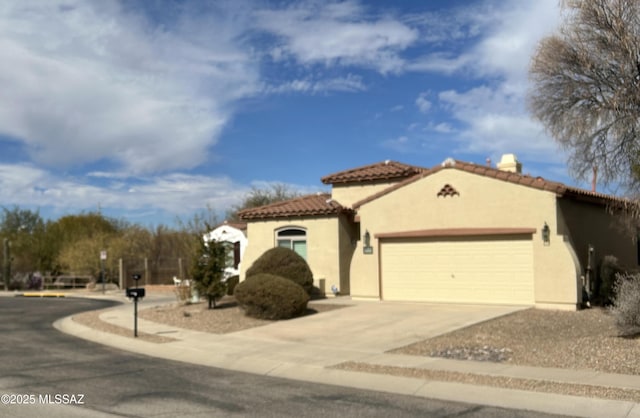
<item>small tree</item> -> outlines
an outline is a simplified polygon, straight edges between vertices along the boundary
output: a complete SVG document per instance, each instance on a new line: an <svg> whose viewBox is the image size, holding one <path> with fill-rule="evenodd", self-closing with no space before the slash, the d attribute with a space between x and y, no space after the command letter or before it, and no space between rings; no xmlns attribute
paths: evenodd
<svg viewBox="0 0 640 418"><path fill-rule="evenodd" d="M216 299L220 298L225 295L227 290L226 284L223 280L223 275L225 264L226 249L221 243L214 241L207 242L202 236L198 236L199 246L193 261L191 269L191 276L195 287L201 295L205 295L208 299L209 309L216 307Z"/></svg>

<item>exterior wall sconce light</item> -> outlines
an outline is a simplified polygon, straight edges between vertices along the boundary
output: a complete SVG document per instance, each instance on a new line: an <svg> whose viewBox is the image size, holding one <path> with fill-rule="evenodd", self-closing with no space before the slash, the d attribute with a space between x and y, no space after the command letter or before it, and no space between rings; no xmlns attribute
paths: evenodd
<svg viewBox="0 0 640 418"><path fill-rule="evenodd" d="M373 248L370 244L370 240L371 238L370 234L368 230L367 229L365 233L363 236L363 253L366 254L373 254Z"/></svg>
<svg viewBox="0 0 640 418"><path fill-rule="evenodd" d="M545 246L549 246L550 244L550 229L547 223L545 221L544 225L541 230L542 239Z"/></svg>

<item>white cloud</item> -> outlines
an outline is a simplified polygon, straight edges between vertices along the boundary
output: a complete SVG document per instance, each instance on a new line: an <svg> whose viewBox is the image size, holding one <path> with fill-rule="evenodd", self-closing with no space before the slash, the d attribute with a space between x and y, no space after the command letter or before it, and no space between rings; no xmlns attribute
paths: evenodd
<svg viewBox="0 0 640 418"><path fill-rule="evenodd" d="M430 94L427 92L423 92L416 98L415 103L418 108L420 112L425 114L428 113L432 106L432 104L426 97Z"/></svg>
<svg viewBox="0 0 640 418"><path fill-rule="evenodd" d="M449 45L453 42L464 41L477 37L485 30L487 26L493 24L491 17L494 6L491 2L467 2L461 7L447 9L446 13L438 12L429 12L410 14L403 17L403 21L407 24L420 30L420 37L421 41L437 46Z"/></svg>
<svg viewBox="0 0 640 418"><path fill-rule="evenodd" d="M398 137L386 140L381 143L381 146L384 148L390 149L396 152L404 153L412 151L413 144L408 137L403 135Z"/></svg>
<svg viewBox="0 0 640 418"><path fill-rule="evenodd" d="M102 181L87 181L87 178L55 176L40 168L27 164L0 164L0 188L3 192L2 200L20 206L34 206L47 207L61 212L72 207L74 211L94 209L100 207L106 210L145 211L151 209L164 211L175 214L189 214L209 206L218 210L224 210L239 202L249 188L237 184L227 177L195 175L175 173L161 176L128 178L124 181L110 177L96 177Z"/></svg>
<svg viewBox="0 0 640 418"><path fill-rule="evenodd" d="M275 186L284 186L286 190L297 193L303 195L318 193L330 192L325 185L307 185L277 181L255 180L251 182L251 187L263 190L267 190L271 189Z"/></svg>
<svg viewBox="0 0 640 418"><path fill-rule="evenodd" d="M317 80L307 79L299 79L293 80L274 86L266 86L263 90L266 94L289 93L303 93L312 94L332 92L356 92L365 91L366 87L362 80L361 76L349 74L347 76L341 77Z"/></svg>
<svg viewBox="0 0 640 418"><path fill-rule="evenodd" d="M476 86L465 89L441 91L438 95L439 108L449 113L455 128L449 123L431 124L433 129L444 134L451 132L458 145L458 151L471 153L500 155L505 152L518 152L521 159L561 162L562 157L552 139L545 135L541 126L530 118L525 105L525 98L528 86L528 68L531 57L539 40L554 29L558 23L560 14L556 0L548 0L524 3L514 0L506 2L487 1L470 10L461 9L441 20L454 23L454 28L437 25L429 31L434 44L434 51L407 64L407 70L435 72L464 78L468 83ZM427 15L422 23L437 21L437 16ZM437 30L452 37L445 42L445 36L439 37ZM457 39L463 39L465 44L455 44Z"/></svg>
<svg viewBox="0 0 640 418"><path fill-rule="evenodd" d="M0 133L22 142L34 160L47 166L83 166L96 161L114 161L126 173L163 172L176 169L193 167L203 162L211 145L215 143L222 128L229 118L233 101L257 91L259 78L256 62L235 44L236 30L222 23L224 16L198 16L186 13L172 30L151 25L132 8L125 10L117 1L35 1L5 2L0 8L0 61L12 64L0 66L0 79L3 89L0 99Z"/></svg>
<svg viewBox="0 0 640 418"><path fill-rule="evenodd" d="M461 72L468 76L477 78L491 76L505 77L511 80L526 81L530 58L539 40L557 27L560 15L557 0L543 0L525 3L515 0L497 2L489 0L467 7L450 10L445 14L431 13L409 20L421 28L421 40L432 43L433 52L418 58L407 64L407 69L417 71L431 71L452 74Z"/></svg>
<svg viewBox="0 0 640 418"><path fill-rule="evenodd" d="M455 128L449 123L443 122L435 123L431 122L433 123L430 123L426 126L425 131L430 131L442 134L450 134L455 133L457 132Z"/></svg>
<svg viewBox="0 0 640 418"><path fill-rule="evenodd" d="M380 72L385 73L400 71L404 67L404 62L399 53L417 40L418 33L403 23L389 16L372 18L366 15L366 10L355 1L327 2L316 1L293 5L282 9L264 9L256 12L256 21L259 28L277 36L282 42L271 51L273 59L282 59L289 55L302 64L316 64L348 66L362 66L375 69Z"/></svg>
<svg viewBox="0 0 640 418"><path fill-rule="evenodd" d="M481 86L462 93L452 90L446 91L439 94L439 100L442 105L449 110L454 118L463 123L464 127L461 132L457 132L457 139L460 143L460 151L484 154L498 154L515 152L522 158L526 155L527 159L541 161L560 161L556 146L551 139L544 135L542 127L531 119L523 108L522 97L514 94L509 94L499 89L495 90L486 86Z"/></svg>
<svg viewBox="0 0 640 418"><path fill-rule="evenodd" d="M455 56L450 53L445 53L437 52L419 58L407 64L406 69L410 71L427 72L436 72L451 75L465 68L468 64L472 62L472 57L469 55L465 55Z"/></svg>

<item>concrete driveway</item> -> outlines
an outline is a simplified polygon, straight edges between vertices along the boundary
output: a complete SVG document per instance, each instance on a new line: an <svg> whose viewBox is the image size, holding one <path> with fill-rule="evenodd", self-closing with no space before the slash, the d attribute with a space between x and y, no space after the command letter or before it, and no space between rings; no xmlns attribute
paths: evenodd
<svg viewBox="0 0 640 418"><path fill-rule="evenodd" d="M335 300L315 302L324 303L341 304L345 307L317 315L286 321L280 321L272 324L234 333L238 337L285 342L290 342L319 347L347 349L376 353L382 352L456 330L467 326L528 308L523 306L463 305L393 302L379 301L354 301L339 298Z"/></svg>

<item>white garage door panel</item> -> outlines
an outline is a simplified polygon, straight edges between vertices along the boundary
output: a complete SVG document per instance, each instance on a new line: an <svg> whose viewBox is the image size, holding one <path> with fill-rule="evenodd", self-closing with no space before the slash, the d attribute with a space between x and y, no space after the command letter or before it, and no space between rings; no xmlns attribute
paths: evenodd
<svg viewBox="0 0 640 418"><path fill-rule="evenodd" d="M381 264L383 295L384 300L404 300L450 302L483 303L533 304L533 257L531 239L510 240L473 240L469 241L459 240L397 241L383 242L381 246Z"/></svg>

